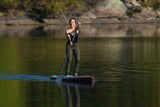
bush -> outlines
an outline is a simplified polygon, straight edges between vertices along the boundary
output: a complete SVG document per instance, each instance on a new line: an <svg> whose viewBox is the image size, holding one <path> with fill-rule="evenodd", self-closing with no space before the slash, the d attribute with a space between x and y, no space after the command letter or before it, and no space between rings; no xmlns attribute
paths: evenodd
<svg viewBox="0 0 160 107"><path fill-rule="evenodd" d="M142 6L147 7L152 7L154 9L158 9L159 7L159 0L147 0L147 2L142 3Z"/></svg>
<svg viewBox="0 0 160 107"><path fill-rule="evenodd" d="M0 11L4 12L9 10L10 9L14 9L18 8L18 1L20 0L0 0Z"/></svg>
<svg viewBox="0 0 160 107"><path fill-rule="evenodd" d="M3 11L7 10L12 4L12 0L0 0L0 10Z"/></svg>
<svg viewBox="0 0 160 107"><path fill-rule="evenodd" d="M29 14L30 15L34 17L41 17L41 18L49 16L56 17L60 17L64 15L68 15L70 14L75 15L80 14L80 11L84 11L85 10L85 6L81 6L84 4L84 0L28 0L24 2L24 6L27 11Z"/></svg>
<svg viewBox="0 0 160 107"><path fill-rule="evenodd" d="M87 0L0 0L0 11L6 12L11 9L14 9L26 11L29 17L30 16L34 18L54 17L60 17L64 15L68 15L66 16L72 15L72 16L76 15L81 15L81 14L91 8L89 7L88 9L85 3L89 1Z"/></svg>

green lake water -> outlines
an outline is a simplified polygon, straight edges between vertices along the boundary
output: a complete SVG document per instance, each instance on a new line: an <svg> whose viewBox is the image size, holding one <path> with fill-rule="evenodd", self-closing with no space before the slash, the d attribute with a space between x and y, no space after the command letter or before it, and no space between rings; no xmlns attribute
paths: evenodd
<svg viewBox="0 0 160 107"><path fill-rule="evenodd" d="M80 57L80 62L79 75L92 75L97 80L93 86L88 85L66 84L59 86L52 80L48 77L53 74L59 74L65 58L65 51L66 39L64 31L68 26L59 25L51 26L0 26L0 93L0 103L1 107L159 107L160 105L160 30L160 26L155 24L144 24L122 25L113 24L115 25L82 25L79 37ZM74 59L73 57L70 74L73 74Z"/></svg>

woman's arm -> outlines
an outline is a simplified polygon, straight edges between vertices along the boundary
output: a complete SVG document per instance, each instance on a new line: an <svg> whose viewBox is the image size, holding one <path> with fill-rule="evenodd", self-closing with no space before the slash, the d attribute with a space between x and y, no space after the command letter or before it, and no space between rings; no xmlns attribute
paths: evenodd
<svg viewBox="0 0 160 107"><path fill-rule="evenodd" d="M71 38L69 34L70 32L71 34L71 29L67 29L69 30L65 30L67 31L65 32L69 42L72 47L73 44L71 40Z"/></svg>
<svg viewBox="0 0 160 107"><path fill-rule="evenodd" d="M78 26L76 27L80 26L79 27L77 30L77 33L79 33L79 30L81 26L81 22L78 22L77 24Z"/></svg>
<svg viewBox="0 0 160 107"><path fill-rule="evenodd" d="M70 43L70 45L74 45L73 44L71 40L71 38L69 34L70 33L71 33L77 29L77 33L79 33L79 29L81 25L81 24L82 23L78 22L79 27L78 30L75 26L75 28L67 29L66 32L65 32L68 39Z"/></svg>

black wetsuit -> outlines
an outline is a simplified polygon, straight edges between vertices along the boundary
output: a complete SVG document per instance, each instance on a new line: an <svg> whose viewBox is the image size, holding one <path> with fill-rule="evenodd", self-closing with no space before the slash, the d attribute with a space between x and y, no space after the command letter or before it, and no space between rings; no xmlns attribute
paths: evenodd
<svg viewBox="0 0 160 107"><path fill-rule="evenodd" d="M79 66L80 56L80 52L78 44L78 33L75 34L74 42L73 39L72 41L74 34L73 36L70 32L69 34L71 38L72 43L73 41L73 46L72 44L71 49L70 46L69 38L68 37L68 41L66 45L66 54L68 54L66 66L66 75L69 75L70 66L72 59L72 51L75 58L74 71L74 73L78 73ZM70 49L69 51L69 47Z"/></svg>

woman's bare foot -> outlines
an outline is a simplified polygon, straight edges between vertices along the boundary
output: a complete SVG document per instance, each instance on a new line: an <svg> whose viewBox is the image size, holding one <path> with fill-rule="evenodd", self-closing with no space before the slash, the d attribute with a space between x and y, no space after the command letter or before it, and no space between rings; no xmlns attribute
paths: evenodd
<svg viewBox="0 0 160 107"><path fill-rule="evenodd" d="M77 72L76 74L75 72L75 76L78 76Z"/></svg>
<svg viewBox="0 0 160 107"><path fill-rule="evenodd" d="M66 77L69 77L69 75L66 75Z"/></svg>

